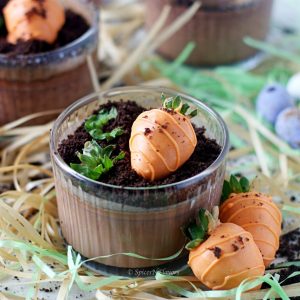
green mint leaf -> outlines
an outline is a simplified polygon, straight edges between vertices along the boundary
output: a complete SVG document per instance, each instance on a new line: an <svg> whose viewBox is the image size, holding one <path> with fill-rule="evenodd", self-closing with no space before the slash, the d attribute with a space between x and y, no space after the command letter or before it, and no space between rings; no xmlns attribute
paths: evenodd
<svg viewBox="0 0 300 300"><path fill-rule="evenodd" d="M107 171L111 169L113 166L113 160L111 160L108 156L104 156L102 161L102 165L105 171L106 169Z"/></svg>
<svg viewBox="0 0 300 300"><path fill-rule="evenodd" d="M161 98L163 101L163 107L169 109L174 109L174 110L178 108L180 106L181 102L181 98L180 96L170 97L166 98L165 95L162 95Z"/></svg>
<svg viewBox="0 0 300 300"><path fill-rule="evenodd" d="M99 173L97 171L90 168L86 165L78 164L72 164L71 162L70 166L72 169L81 174L91 179L96 180L99 178Z"/></svg>
<svg viewBox="0 0 300 300"><path fill-rule="evenodd" d="M84 125L85 130L88 131L92 130L94 127L97 120L97 116L95 115L90 116L85 122Z"/></svg>
<svg viewBox="0 0 300 300"><path fill-rule="evenodd" d="M189 105L186 103L184 103L181 108L180 113L184 115L186 114L189 108Z"/></svg>
<svg viewBox="0 0 300 300"><path fill-rule="evenodd" d="M245 193L250 191L250 183L248 179L244 177L241 177L239 181L238 178L233 175L231 175L229 181L225 180L223 184L222 194L221 198L221 202L222 202L228 199L231 193Z"/></svg>
<svg viewBox="0 0 300 300"><path fill-rule="evenodd" d="M117 116L117 111L115 107L112 107L109 111L105 110L101 110L98 114L98 115L91 115L85 123L85 128L88 132L89 131L93 129L102 129L102 127L106 125L109 121L116 118Z"/></svg>
<svg viewBox="0 0 300 300"><path fill-rule="evenodd" d="M98 164L97 160L94 157L82 154L83 153L77 153L77 155L80 161L90 168L95 168Z"/></svg>
<svg viewBox="0 0 300 300"><path fill-rule="evenodd" d="M192 223L192 225L191 223L187 230L189 234L191 240L197 239L200 235L201 237L202 232L202 228L201 227L199 228L196 223Z"/></svg>
<svg viewBox="0 0 300 300"><path fill-rule="evenodd" d="M234 175L231 175L230 180L231 181L229 181L233 192L236 193L241 193L242 191L242 189L238 180Z"/></svg>
<svg viewBox="0 0 300 300"><path fill-rule="evenodd" d="M221 201L224 201L229 198L229 196L231 193L231 188L230 184L226 179L223 184L222 194L221 199Z"/></svg>
<svg viewBox="0 0 300 300"><path fill-rule="evenodd" d="M103 127L108 124L109 121L116 118L118 113L116 108L114 107L113 107L109 110L104 110L104 109L99 112L98 115L93 115L86 120L85 125L84 124L86 131L94 138L92 139L101 140L105 140L109 141L124 133L124 131L120 128L116 128L110 132L103 132Z"/></svg>
<svg viewBox="0 0 300 300"><path fill-rule="evenodd" d="M199 246L203 241L202 239L196 239L194 240L193 240L187 243L185 247L188 251L190 251Z"/></svg>
<svg viewBox="0 0 300 300"><path fill-rule="evenodd" d="M92 129L88 131L92 138L97 139L95 140L100 140L100 138L103 133L101 129Z"/></svg>
<svg viewBox="0 0 300 300"><path fill-rule="evenodd" d="M206 213L206 209L200 209L198 214L196 220L190 223L184 230L185 235L190 239L190 241L186 246L186 248L190 250L196 247L207 238L209 223L209 219Z"/></svg>
<svg viewBox="0 0 300 300"><path fill-rule="evenodd" d="M104 157L106 156L109 157L111 156L113 151L115 147L113 145L109 145L104 148L102 148L101 156Z"/></svg>
<svg viewBox="0 0 300 300"><path fill-rule="evenodd" d="M86 130L89 131L93 129L96 125L97 117L96 115L93 115L91 116L86 120L84 125Z"/></svg>
<svg viewBox="0 0 300 300"><path fill-rule="evenodd" d="M196 108L195 111L194 109L191 113L190 112L188 116L191 118L195 117L196 115L197 117L198 111Z"/></svg>
<svg viewBox="0 0 300 300"><path fill-rule="evenodd" d="M123 152L118 153L120 154L118 155L114 158L114 162L116 162L125 158L125 152L121 151Z"/></svg>
<svg viewBox="0 0 300 300"><path fill-rule="evenodd" d="M122 128L118 127L116 128L115 128L111 131L110 135L114 138L123 134L124 132L124 130Z"/></svg>
<svg viewBox="0 0 300 300"><path fill-rule="evenodd" d="M115 158L111 158L111 156L115 147L113 145L109 145L103 149L95 140L85 143L82 153L76 153L81 162L80 164L70 164L70 167L79 173L89 178L94 180L98 180L102 175L110 170L114 165L118 161L124 158L126 153L120 152Z"/></svg>
<svg viewBox="0 0 300 300"><path fill-rule="evenodd" d="M99 162L98 158L102 155L102 152L103 150L98 143L94 140L93 140L85 143L83 151L83 155L87 156L96 161L96 164L100 163ZM79 158L80 160L80 157Z"/></svg>
<svg viewBox="0 0 300 300"><path fill-rule="evenodd" d="M109 111L107 110L102 109L98 114L97 117L97 126L102 127L108 123L111 120L116 118L118 114L117 109L114 107L112 107Z"/></svg>
<svg viewBox="0 0 300 300"><path fill-rule="evenodd" d="M161 94L161 99L162 103L164 103L166 99L166 95L165 97L164 93Z"/></svg>
<svg viewBox="0 0 300 300"><path fill-rule="evenodd" d="M174 97L170 97L166 98L165 95L162 94L161 98L163 102L163 107L169 109L178 110L176 109L180 108L180 113L187 116L191 118L195 117L198 113L198 110L196 109L187 114L190 107L187 103L182 104L182 100L180 96L178 95Z"/></svg>
<svg viewBox="0 0 300 300"><path fill-rule="evenodd" d="M201 236L197 236L201 238L205 237L206 234L208 230L209 221L207 216L206 214L206 210L203 208L202 207L199 211L198 215L198 219L196 219L196 222L198 226L202 228L202 232Z"/></svg>
<svg viewBox="0 0 300 300"><path fill-rule="evenodd" d="M242 190L242 192L245 192L243 193L249 192L250 188L250 183L248 179L244 177L242 177L239 182Z"/></svg>
<svg viewBox="0 0 300 300"><path fill-rule="evenodd" d="M124 130L122 128L118 127L119 128L114 128L111 132L105 133L104 132L105 136L105 138L108 142L109 141L117 137L118 136L122 135L124 132Z"/></svg>
<svg viewBox="0 0 300 300"><path fill-rule="evenodd" d="M180 111L179 112L183 115L187 116L191 118L195 117L198 113L198 110L196 109L187 114L189 109L190 109L190 106L186 103L182 104L182 98L178 95L174 97L170 97L166 98L167 97L163 94L162 93L161 98L163 102L163 107L169 109L178 110L176 109L180 108ZM181 107L181 103L182 105Z"/></svg>
<svg viewBox="0 0 300 300"><path fill-rule="evenodd" d="M177 95L173 100L172 103L172 107L174 110L178 108L181 104L182 100L181 102L181 97Z"/></svg>
<svg viewBox="0 0 300 300"><path fill-rule="evenodd" d="M163 107L170 109L174 109L174 110L178 108L180 106L181 102L181 97L179 96L165 98L167 97L164 95L160 98L163 100Z"/></svg>
<svg viewBox="0 0 300 300"><path fill-rule="evenodd" d="M97 140L103 140L110 141L117 137L118 136L122 135L124 132L124 130L120 128L116 128L109 132L104 132L104 133L100 130L92 130L90 133L93 138Z"/></svg>
<svg viewBox="0 0 300 300"><path fill-rule="evenodd" d="M118 136L122 135L124 132L124 130L122 128L118 127L109 132L102 132L102 130L98 129L94 129L89 132L92 137L97 140L105 140L110 141L117 137Z"/></svg>
<svg viewBox="0 0 300 300"><path fill-rule="evenodd" d="M173 105L173 99L174 98L171 97L167 98L164 102L164 107L168 109L172 109Z"/></svg>
<svg viewBox="0 0 300 300"><path fill-rule="evenodd" d="M97 179L99 179L100 176L102 176L98 174L103 174L105 171L105 169L103 165L101 164L97 166L94 170L96 173L97 171L98 177Z"/></svg>

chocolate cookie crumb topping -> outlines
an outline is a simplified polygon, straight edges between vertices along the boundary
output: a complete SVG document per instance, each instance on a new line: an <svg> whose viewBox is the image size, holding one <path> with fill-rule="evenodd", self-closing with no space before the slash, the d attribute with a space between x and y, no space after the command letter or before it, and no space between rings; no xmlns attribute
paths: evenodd
<svg viewBox="0 0 300 300"><path fill-rule="evenodd" d="M144 135L146 136L150 134L152 133L150 132L152 132L150 128L145 128Z"/></svg>
<svg viewBox="0 0 300 300"><path fill-rule="evenodd" d="M220 258L222 253L222 249L218 247L214 247L213 251L215 256L215 257L219 259Z"/></svg>
<svg viewBox="0 0 300 300"><path fill-rule="evenodd" d="M117 163L110 171L101 177L101 182L121 186L125 186L144 187L168 184L180 181L191 177L198 174L212 164L220 154L221 148L215 141L206 137L204 128L199 128L195 127L195 131L197 138L197 144L194 152L187 162L175 172L171 174L166 178L157 180L152 182L148 181L136 174L131 167L129 145L129 141L131 133L132 124L136 119L146 109L131 101L119 101L114 103L109 102L100 106L99 109L104 109L109 110L112 106L116 107L118 114L116 119L110 121L102 130L107 133L117 127L123 128L124 132L121 136L115 138L113 142L116 147L115 152L125 151L125 158ZM67 164L74 163L79 163L76 152L82 150L86 141L91 140L89 133L84 129L84 123L73 133L63 140L58 147L58 153ZM103 147L107 146L107 141L99 141L99 144ZM147 137L151 139L151 135Z"/></svg>
<svg viewBox="0 0 300 300"><path fill-rule="evenodd" d="M232 245L234 252L238 251L239 249L239 248L236 244L232 244Z"/></svg>

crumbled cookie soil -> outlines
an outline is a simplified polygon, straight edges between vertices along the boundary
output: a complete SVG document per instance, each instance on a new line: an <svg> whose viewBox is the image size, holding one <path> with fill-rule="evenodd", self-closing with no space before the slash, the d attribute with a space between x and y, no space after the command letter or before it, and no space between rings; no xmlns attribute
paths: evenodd
<svg viewBox="0 0 300 300"><path fill-rule="evenodd" d="M299 248L300 242L300 229L296 229L296 230L290 232L286 234L281 236L280 241L280 247L277 253L277 257L281 257L286 258L290 261L295 260L299 260L300 256L300 246Z"/></svg>
<svg viewBox="0 0 300 300"><path fill-rule="evenodd" d="M277 252L276 256L282 258L286 258L289 262L294 261L298 261L300 256L300 250L299 246L300 240L300 228L290 232L280 237L280 246ZM281 285L283 286L295 283L299 283L300 279L300 275L292 277L287 279L292 273L300 271L300 267L294 266L290 266L290 267L276 270L276 273L280 275L280 282L285 281ZM298 297L291 297L290 300L300 300L300 292ZM269 288L268 284L264 283L262 288ZM275 267L272 265L268 268L272 269Z"/></svg>
<svg viewBox="0 0 300 300"><path fill-rule="evenodd" d="M280 242L280 246L278 251L277 254L278 257L284 257L288 259L288 261L298 261L300 257L300 250L299 246L300 240L300 229L297 229L282 236L281 235ZM294 266L290 266L289 268L283 269L282 270L278 272L280 276L280 281L281 281L285 280L283 284L281 285L287 285L300 282L300 275L292 277L288 279L285 278L289 277L292 273L300 271L300 267ZM299 293L299 297L291 297L291 300L300 300L300 291Z"/></svg>
<svg viewBox="0 0 300 300"><path fill-rule="evenodd" d="M111 121L104 127L104 131L110 131L117 127L123 127L124 134L116 138L112 143L116 145L115 154L124 151L126 155L124 159L118 162L111 171L101 177L98 181L120 186L131 186L135 187L154 186L168 184L178 182L191 177L201 172L210 166L214 162L221 152L221 147L217 144L215 140L209 139L205 136L205 128L195 128L195 130L198 142L194 152L190 158L183 166L166 178L150 182L137 175L136 172L131 169L129 143L132 125L135 120L145 109L134 102L130 101L119 101L121 102L108 103L103 105L98 109L109 109L113 106L117 108L118 114L116 119ZM85 142L91 140L90 135L85 131L83 123L77 130L59 145L58 152L67 164L80 162L76 156L76 151L82 151ZM108 144L105 140L98 143L104 147Z"/></svg>

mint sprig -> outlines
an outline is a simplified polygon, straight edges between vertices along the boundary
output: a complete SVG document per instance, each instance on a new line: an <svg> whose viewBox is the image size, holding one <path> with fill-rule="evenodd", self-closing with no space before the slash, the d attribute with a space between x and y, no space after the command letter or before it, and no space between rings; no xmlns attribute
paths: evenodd
<svg viewBox="0 0 300 300"><path fill-rule="evenodd" d="M116 128L115 128L110 132L102 132L102 130L100 129L94 129L89 132L92 137L97 140L103 140L110 141L117 137L118 136L122 135L124 132L124 130L122 128L118 127Z"/></svg>
<svg viewBox="0 0 300 300"><path fill-rule="evenodd" d="M121 152L113 158L111 158L112 153L114 149L114 145L110 145L104 148L102 148L95 140L91 140L93 141L86 142L84 146L83 153L77 152L77 155L81 163L79 164L70 163L70 167L77 172L89 178L94 180L98 180L102 175L110 170L114 165L118 161L124 159L126 153Z"/></svg>
<svg viewBox="0 0 300 300"><path fill-rule="evenodd" d="M179 113L188 117L191 118L195 117L198 113L198 110L196 109L192 111L190 111L190 106L186 103L182 103L182 100L180 96L178 95L174 97L170 97L166 98L166 97L163 93L161 96L161 99L163 103L163 107L167 109L178 110Z"/></svg>
<svg viewBox="0 0 300 300"><path fill-rule="evenodd" d="M101 140L105 140L110 141L118 136L122 135L125 131L123 129L119 127L115 128L110 132L103 132L103 127L111 120L116 118L118 113L116 108L112 107L110 110L102 109L97 115L93 115L89 117L86 121L84 126L85 126L86 131L94 138L92 139Z"/></svg>
<svg viewBox="0 0 300 300"><path fill-rule="evenodd" d="M186 248L187 250L191 250L195 248L201 244L206 238L208 234L209 220L209 218L205 209L201 208L195 220L188 225L184 230L184 232L187 237L187 238L191 241L187 243Z"/></svg>
<svg viewBox="0 0 300 300"><path fill-rule="evenodd" d="M229 181L225 180L223 184L222 194L221 199L222 202L228 199L231 193L242 193L249 192L250 188L250 184L248 179L244 177L242 177L239 179L233 175L231 175Z"/></svg>

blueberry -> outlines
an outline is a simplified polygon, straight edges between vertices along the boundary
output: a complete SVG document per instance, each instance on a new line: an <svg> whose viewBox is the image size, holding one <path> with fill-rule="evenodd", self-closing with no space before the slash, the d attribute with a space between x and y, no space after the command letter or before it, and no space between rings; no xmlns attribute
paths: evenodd
<svg viewBox="0 0 300 300"><path fill-rule="evenodd" d="M257 98L256 105L256 109L259 115L261 115L265 119L271 123L274 124L279 113L286 108L292 106L293 102L285 87L278 83L272 83L274 84L269 84L264 87L259 94Z"/></svg>
<svg viewBox="0 0 300 300"><path fill-rule="evenodd" d="M287 86L287 90L290 95L294 98L296 99L300 99L300 73L296 73L296 74L292 76L288 82Z"/></svg>
<svg viewBox="0 0 300 300"><path fill-rule="evenodd" d="M275 128L277 135L292 146L294 148L300 148L300 109L295 107L290 107L292 108L287 108L280 113L276 121Z"/></svg>

